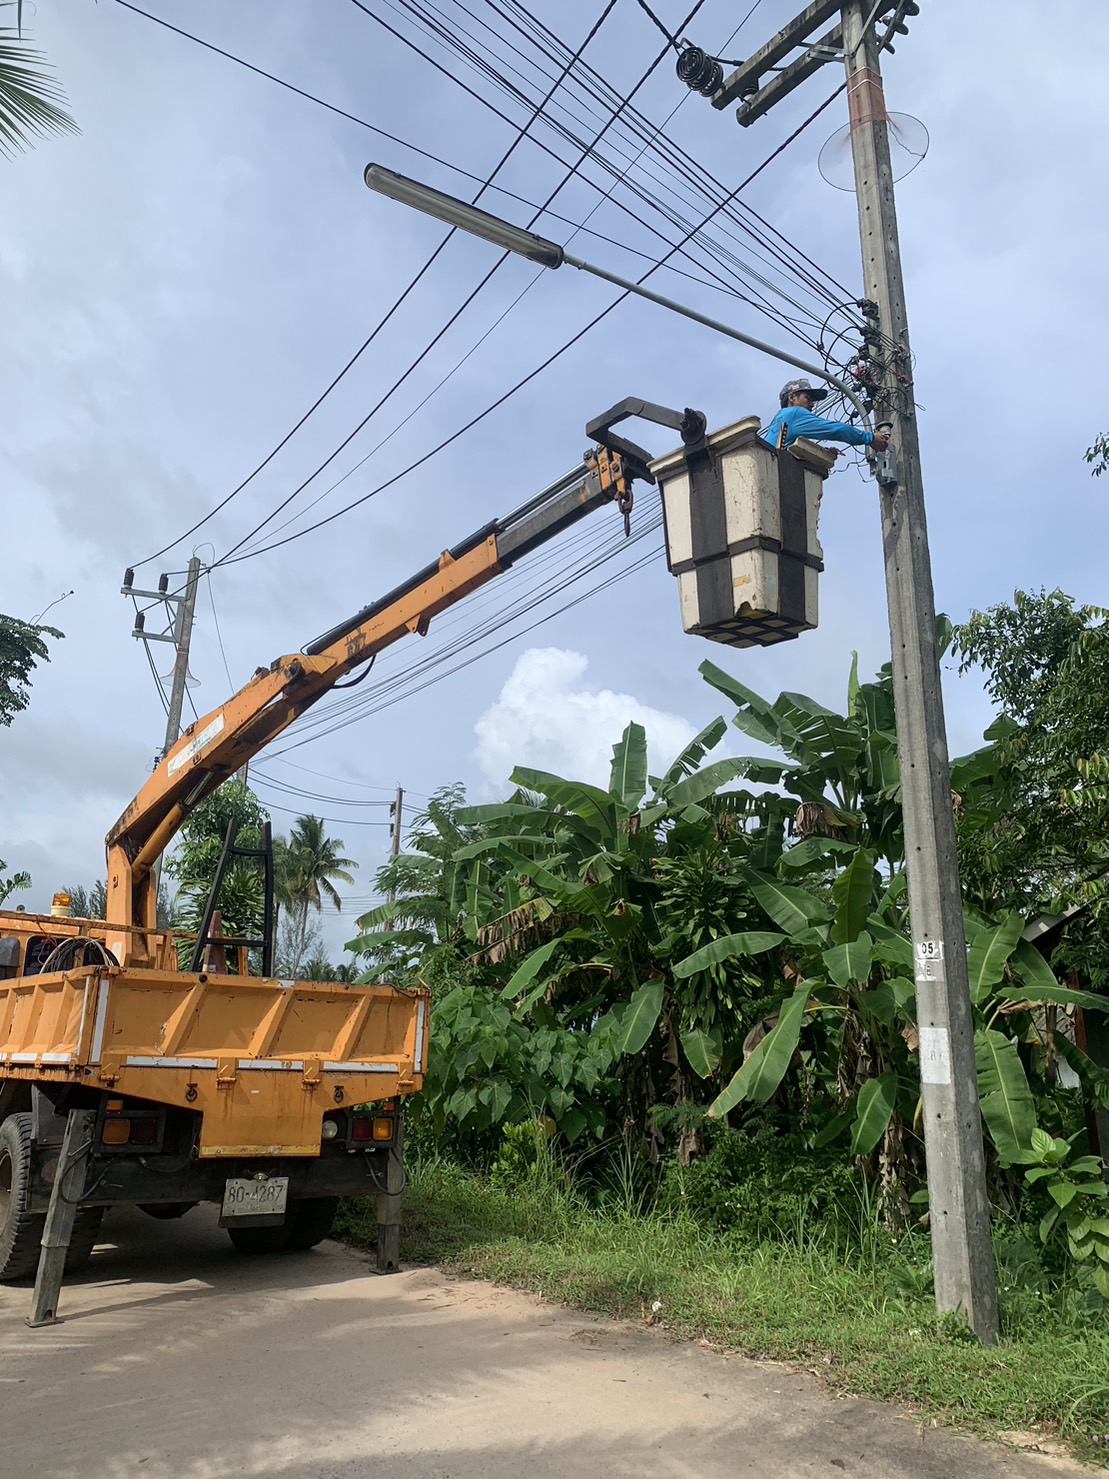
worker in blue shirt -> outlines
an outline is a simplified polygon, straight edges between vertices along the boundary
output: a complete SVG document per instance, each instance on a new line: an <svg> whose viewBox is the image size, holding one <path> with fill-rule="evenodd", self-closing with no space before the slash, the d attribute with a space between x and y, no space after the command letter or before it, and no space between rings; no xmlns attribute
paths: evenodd
<svg viewBox="0 0 1109 1479"><path fill-rule="evenodd" d="M873 445L878 453L886 452L889 435L884 431L872 432L857 428L847 423L828 420L814 414L814 405L829 393L826 388L814 389L807 379L794 379L783 386L780 395L780 409L766 429L765 439L780 450L788 446L798 437L819 440L839 441L852 445Z"/></svg>

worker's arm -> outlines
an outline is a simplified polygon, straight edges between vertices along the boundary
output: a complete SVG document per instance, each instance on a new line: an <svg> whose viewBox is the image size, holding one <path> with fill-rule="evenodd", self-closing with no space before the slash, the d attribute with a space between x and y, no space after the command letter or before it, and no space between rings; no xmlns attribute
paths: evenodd
<svg viewBox="0 0 1109 1479"><path fill-rule="evenodd" d="M875 439L873 433L842 422L831 421L806 410L802 407L792 407L774 419L780 424L784 420L788 427L787 440L791 441L800 436L815 440L828 440L844 442L850 445L870 445ZM767 438L776 442L776 436Z"/></svg>

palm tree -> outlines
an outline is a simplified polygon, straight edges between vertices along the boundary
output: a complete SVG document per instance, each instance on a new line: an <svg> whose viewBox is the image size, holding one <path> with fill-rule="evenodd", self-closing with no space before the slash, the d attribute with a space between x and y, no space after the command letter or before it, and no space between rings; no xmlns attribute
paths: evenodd
<svg viewBox="0 0 1109 1479"><path fill-rule="evenodd" d="M285 907L291 926L290 959L288 966L291 975L297 975L309 941L309 910L322 911L325 896L340 912L341 898L332 880L353 884L354 880L349 869L359 867L355 861L341 855L344 844L342 840L329 838L325 832L323 819L310 815L297 818L284 845L275 851L276 894L279 905Z"/></svg>
<svg viewBox="0 0 1109 1479"><path fill-rule="evenodd" d="M77 123L62 105L66 101L64 91L52 76L43 53L30 46L22 31L22 0L17 5L16 27L0 27L0 152L9 156L29 148L33 139L80 132Z"/></svg>

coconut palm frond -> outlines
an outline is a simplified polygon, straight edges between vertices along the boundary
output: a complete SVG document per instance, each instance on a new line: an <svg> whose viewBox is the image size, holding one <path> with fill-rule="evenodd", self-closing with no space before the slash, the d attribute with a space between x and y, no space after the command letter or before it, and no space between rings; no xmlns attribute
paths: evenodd
<svg viewBox="0 0 1109 1479"><path fill-rule="evenodd" d="M0 152L10 158L31 147L35 139L80 132L78 124L64 106L67 100L64 90L54 77L43 53L29 46L16 30L0 27Z"/></svg>

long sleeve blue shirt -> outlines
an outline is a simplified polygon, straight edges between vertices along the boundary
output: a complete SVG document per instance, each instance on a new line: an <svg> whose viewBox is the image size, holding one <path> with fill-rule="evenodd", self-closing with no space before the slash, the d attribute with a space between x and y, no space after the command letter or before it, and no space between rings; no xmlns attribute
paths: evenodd
<svg viewBox="0 0 1109 1479"><path fill-rule="evenodd" d="M794 406L781 409L771 421L764 434L765 439L774 446L778 445L780 430L784 424L786 431L784 446L787 446L800 436L815 440L827 440L838 441L853 445L870 445L873 441L873 433L845 423L832 421L818 416L801 406Z"/></svg>

